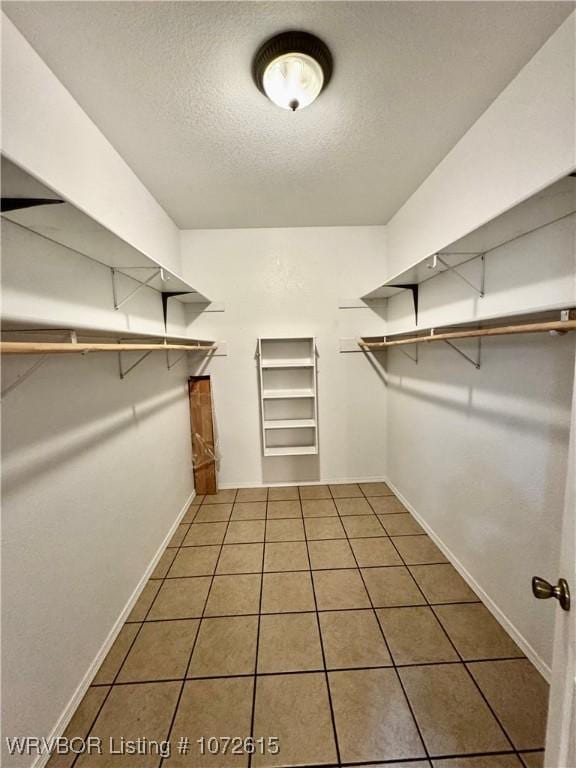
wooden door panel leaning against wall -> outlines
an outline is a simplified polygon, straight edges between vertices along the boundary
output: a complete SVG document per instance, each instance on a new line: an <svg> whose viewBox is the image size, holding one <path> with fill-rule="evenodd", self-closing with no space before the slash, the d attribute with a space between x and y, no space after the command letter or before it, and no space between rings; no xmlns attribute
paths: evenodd
<svg viewBox="0 0 576 768"><path fill-rule="evenodd" d="M211 383L209 375L199 377L190 377L189 382L190 412L191 420L193 462L196 494L215 494L217 490L215 448Z"/></svg>

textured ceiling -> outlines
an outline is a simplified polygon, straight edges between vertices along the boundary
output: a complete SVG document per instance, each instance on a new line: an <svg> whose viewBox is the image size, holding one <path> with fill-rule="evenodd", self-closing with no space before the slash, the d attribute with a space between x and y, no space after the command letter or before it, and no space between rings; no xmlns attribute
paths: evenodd
<svg viewBox="0 0 576 768"><path fill-rule="evenodd" d="M90 2L5 2L2 7L181 228L384 224L573 9L572 3L530 2ZM266 37L288 28L301 28L321 36L331 48L336 62L333 81L313 106L294 115L274 106L259 93L251 81L251 57Z"/></svg>

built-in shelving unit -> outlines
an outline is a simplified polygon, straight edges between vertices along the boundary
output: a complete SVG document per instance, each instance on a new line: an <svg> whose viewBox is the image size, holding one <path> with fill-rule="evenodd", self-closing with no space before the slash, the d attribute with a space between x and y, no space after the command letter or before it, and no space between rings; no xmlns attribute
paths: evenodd
<svg viewBox="0 0 576 768"><path fill-rule="evenodd" d="M493 251L562 219L576 214L576 178L569 175L440 251L421 260L394 276L361 298L365 302L387 299L404 291L412 291L416 324L418 320L418 302L420 285L442 273L451 272L457 280L464 281L481 299L484 295L485 256ZM473 275L469 271L465 274L459 269L470 262L475 262L477 266Z"/></svg>
<svg viewBox="0 0 576 768"><path fill-rule="evenodd" d="M317 383L316 354L314 337L294 338L259 338L258 349L263 452L265 456L288 456L318 454Z"/></svg>

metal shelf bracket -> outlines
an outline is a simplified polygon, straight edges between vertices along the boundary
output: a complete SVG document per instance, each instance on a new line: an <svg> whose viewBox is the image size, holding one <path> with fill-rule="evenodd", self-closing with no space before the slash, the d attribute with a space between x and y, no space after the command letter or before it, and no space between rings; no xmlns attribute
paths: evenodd
<svg viewBox="0 0 576 768"><path fill-rule="evenodd" d="M398 351L402 352L402 353L416 364L418 364L418 344L414 344L414 355L412 355L406 350L400 347L399 346Z"/></svg>
<svg viewBox="0 0 576 768"><path fill-rule="evenodd" d="M132 269L130 268L117 268L111 267L112 283L114 310L118 310L137 293L143 288L149 285L155 278L159 276L163 279L163 268L148 267L138 268L140 269L153 270L151 275L143 282L138 281L138 285L120 300L118 299L117 282L117 273L124 274L123 270Z"/></svg>
<svg viewBox="0 0 576 768"><path fill-rule="evenodd" d="M47 354L43 355L14 380L15 381L5 387L1 393L1 397L3 398L10 392L15 389L28 378L47 360L48 356Z"/></svg>
<svg viewBox="0 0 576 768"><path fill-rule="evenodd" d="M415 321L415 325L418 325L419 297L419 283L407 283L405 284L392 284L388 287L395 288L399 288L405 290L409 290L411 293L413 305Z"/></svg>
<svg viewBox="0 0 576 768"><path fill-rule="evenodd" d="M170 370L177 365L180 361L186 357L187 353L185 352L178 356L174 361L170 362L170 350L166 350L166 359L167 369Z"/></svg>
<svg viewBox="0 0 576 768"><path fill-rule="evenodd" d="M451 265L443 259L440 254L435 254L432 258L431 269L435 269L439 262L446 270L451 272L467 285L482 298L485 294L485 254L479 254L478 258L480 258L481 265L480 288L459 272L457 267Z"/></svg>
<svg viewBox="0 0 576 768"><path fill-rule="evenodd" d="M120 379L123 380L128 376L128 374L144 361L152 353L152 349L143 354L131 365L127 368L123 368L123 359L122 357L123 353L121 350L118 354L119 358L119 369Z"/></svg>
<svg viewBox="0 0 576 768"><path fill-rule="evenodd" d="M481 369L481 337L478 337L476 341L477 341L477 354L476 359L466 353L462 350L455 344L452 341L444 339L443 341L461 356L470 363L477 369Z"/></svg>
<svg viewBox="0 0 576 768"><path fill-rule="evenodd" d="M0 393L0 397L3 398L10 392L14 390L22 383L32 375L35 371L39 369L48 358L48 354L42 355L10 384L5 387ZM41 329L41 331L64 333L65 336L68 336L71 343L77 343L77 335L74 330L56 329ZM37 330L26 329L24 330L18 330L17 333L37 333Z"/></svg>

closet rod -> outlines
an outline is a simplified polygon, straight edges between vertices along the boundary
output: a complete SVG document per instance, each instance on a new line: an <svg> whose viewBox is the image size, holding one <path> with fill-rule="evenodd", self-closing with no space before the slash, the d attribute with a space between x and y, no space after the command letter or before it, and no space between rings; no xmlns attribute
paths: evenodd
<svg viewBox="0 0 576 768"><path fill-rule="evenodd" d="M0 354L35 354L68 353L111 352L150 351L180 350L187 351L213 351L218 347L215 343L196 344L194 345L172 344L104 343L83 343L67 342L63 343L49 342L0 342Z"/></svg>
<svg viewBox="0 0 576 768"><path fill-rule="evenodd" d="M413 344L423 342L442 341L455 339L478 338L492 336L497 336L540 333L555 331L564 332L576 330L576 320L572 320L545 322L502 326L471 330L453 331L435 334L433 331L429 334L388 341L376 342L366 342L361 339L357 340L360 347L367 350L384 349L389 347Z"/></svg>

